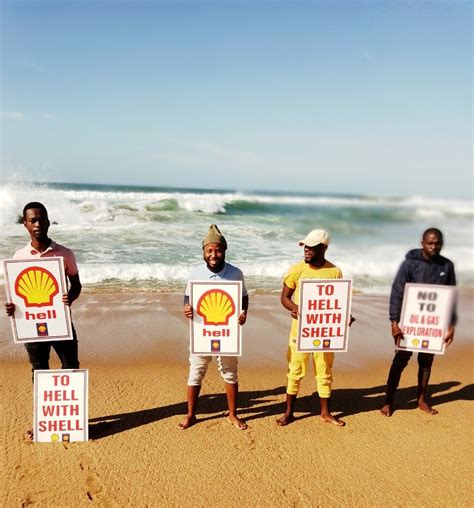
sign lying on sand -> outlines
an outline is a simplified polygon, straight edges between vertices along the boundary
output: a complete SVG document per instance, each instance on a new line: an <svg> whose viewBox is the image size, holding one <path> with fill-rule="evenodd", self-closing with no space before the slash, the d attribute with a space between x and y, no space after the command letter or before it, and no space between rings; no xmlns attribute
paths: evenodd
<svg viewBox="0 0 474 508"><path fill-rule="evenodd" d="M407 283L405 285L401 316L399 325L404 337L398 343L395 349L440 354L445 354L445 344L444 340L453 315L457 291L454 286Z"/></svg>
<svg viewBox="0 0 474 508"><path fill-rule="evenodd" d="M351 303L352 283L351 279L305 279L300 281L300 292L299 307L300 315L298 323L297 351L304 352L331 351L347 351L348 344Z"/></svg>
<svg viewBox="0 0 474 508"><path fill-rule="evenodd" d="M190 281L190 303L193 309L193 319L190 325L190 348L191 354L212 355L241 356L241 327L238 322L238 317L241 312L242 288L242 281L223 281L211 283L200 281Z"/></svg>
<svg viewBox="0 0 474 508"><path fill-rule="evenodd" d="M69 307L62 302L62 295L67 292L63 260L62 256L49 258L20 260L16 259L3 261L4 265L7 297L8 301L15 304L15 312L11 319L12 329L15 343L20 343L65 340L73 340L72 327Z"/></svg>
<svg viewBox="0 0 474 508"><path fill-rule="evenodd" d="M35 442L61 442L88 441L88 369L63 369L61 370L34 370L34 425L33 434Z"/></svg>

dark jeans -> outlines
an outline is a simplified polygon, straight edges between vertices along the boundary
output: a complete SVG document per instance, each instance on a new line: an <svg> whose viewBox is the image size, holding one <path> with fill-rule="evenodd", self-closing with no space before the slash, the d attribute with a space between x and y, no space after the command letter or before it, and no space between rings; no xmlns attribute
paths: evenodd
<svg viewBox="0 0 474 508"><path fill-rule="evenodd" d="M401 375L413 353L409 351L398 350L396 353L392 363L387 381L386 398L386 404L392 404L394 396L400 381ZM426 388L431 374L431 368L434 358L434 354L420 352L418 355L418 363L419 367L418 372L418 389Z"/></svg>
<svg viewBox="0 0 474 508"><path fill-rule="evenodd" d="M29 358L32 367L32 371L49 369L49 362L51 347L54 349L60 360L62 369L79 369L78 348L78 344L76 332L73 325L72 327L73 335L73 340L36 342L26 343L25 345Z"/></svg>

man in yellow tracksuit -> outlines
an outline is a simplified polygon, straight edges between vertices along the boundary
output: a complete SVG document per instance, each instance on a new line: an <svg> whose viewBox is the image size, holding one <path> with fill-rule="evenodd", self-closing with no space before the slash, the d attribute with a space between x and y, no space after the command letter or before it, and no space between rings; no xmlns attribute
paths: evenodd
<svg viewBox="0 0 474 508"><path fill-rule="evenodd" d="M301 279L335 279L342 278L342 273L340 269L325 259L325 253L329 244L329 236L327 232L319 228L310 232L304 239L299 242L299 246L304 246L304 260L292 266L284 278L281 296L281 304L290 311L293 319L288 350L288 359L289 363L286 405L286 412L277 420L277 424L281 426L286 425L294 420L294 407L301 380L305 376L310 356L312 356L316 374L317 388L321 403L321 420L341 426L345 426L344 422L331 415L329 408L329 399L331 394L332 376L332 367L334 360L334 352L324 352L304 353L296 351L296 343L299 313L299 285ZM351 325L353 320L351 315Z"/></svg>

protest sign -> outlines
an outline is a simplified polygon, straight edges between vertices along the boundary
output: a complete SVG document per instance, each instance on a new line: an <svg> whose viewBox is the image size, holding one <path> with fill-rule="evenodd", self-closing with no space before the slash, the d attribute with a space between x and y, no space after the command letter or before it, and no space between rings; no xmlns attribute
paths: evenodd
<svg viewBox="0 0 474 508"><path fill-rule="evenodd" d="M88 441L88 369L62 369L60 370L34 370L34 425L33 434L35 442L61 442Z"/></svg>
<svg viewBox="0 0 474 508"><path fill-rule="evenodd" d="M15 343L20 343L65 340L73 340L70 312L69 307L62 302L62 295L67 292L63 260L62 256L45 258L23 260L17 259L3 260L4 265L7 300L15 305L15 311L11 319L12 329Z"/></svg>
<svg viewBox="0 0 474 508"><path fill-rule="evenodd" d="M448 328L451 323L456 296L456 288L453 286L407 283L405 287L400 321L399 325L404 337L398 343L395 349L438 354L445 354L445 344L444 339Z"/></svg>
<svg viewBox="0 0 474 508"><path fill-rule="evenodd" d="M299 318L298 322L297 351L302 352L332 351L347 352L348 343L352 280L348 279L304 279L300 281Z"/></svg>
<svg viewBox="0 0 474 508"><path fill-rule="evenodd" d="M190 281L190 303L193 309L193 319L190 325L190 348L191 354L212 355L241 356L241 327L238 322L238 317L241 312L242 288L242 281L221 281L212 283L200 281Z"/></svg>

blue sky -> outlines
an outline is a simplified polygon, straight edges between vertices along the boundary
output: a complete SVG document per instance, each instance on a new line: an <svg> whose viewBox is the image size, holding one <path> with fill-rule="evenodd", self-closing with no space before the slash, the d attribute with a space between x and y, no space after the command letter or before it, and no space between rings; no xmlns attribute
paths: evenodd
<svg viewBox="0 0 474 508"><path fill-rule="evenodd" d="M19 172L36 180L215 188L258 189L472 198L472 6L471 2L241 1L200 2L142 1L2 1L2 181Z"/></svg>

